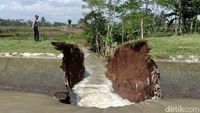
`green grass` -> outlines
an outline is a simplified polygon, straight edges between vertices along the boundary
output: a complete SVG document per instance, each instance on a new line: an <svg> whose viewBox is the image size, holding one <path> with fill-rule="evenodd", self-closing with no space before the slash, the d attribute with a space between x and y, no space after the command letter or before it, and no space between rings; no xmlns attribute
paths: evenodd
<svg viewBox="0 0 200 113"><path fill-rule="evenodd" d="M153 37L147 38L149 44L151 48L150 54L154 56L158 56L163 57L173 55L186 55L184 56L191 55L200 55L200 35L184 35L180 36L164 37Z"/></svg>
<svg viewBox="0 0 200 113"><path fill-rule="evenodd" d="M181 36L161 37L152 37L146 38L146 39L151 48L150 54L153 56L158 57L166 57L172 55L186 55L184 56L192 55L196 55L200 56L200 35L183 35ZM78 44L84 44L86 43L86 39L79 33L75 35L65 35L46 37L41 37L41 42L36 42L31 38L33 37L22 38L24 39L14 37L6 38L0 38L0 52L34 52L55 53L59 53L59 51L55 50L51 44L52 41L57 41L74 42Z"/></svg>
<svg viewBox="0 0 200 113"><path fill-rule="evenodd" d="M51 43L53 41L60 41L64 42L62 41L69 43L73 42L74 44L74 42L81 43L85 43L85 40L78 37L79 38L73 38L73 37L71 38L67 36L57 36L53 37L49 37L46 39L41 38L41 41L37 42L32 39L24 39L26 40L15 39L14 36L11 40L10 38L5 39L7 38L0 39L0 52L34 52L51 53L59 53L59 51L55 50Z"/></svg>
<svg viewBox="0 0 200 113"><path fill-rule="evenodd" d="M51 41L47 40L46 41L36 42L32 40L16 40L2 39L4 40L0 40L0 52L42 52L46 53L48 52L53 53L57 53L57 52L53 47L51 44Z"/></svg>
<svg viewBox="0 0 200 113"><path fill-rule="evenodd" d="M55 53L59 53L59 51L55 50L51 44L52 41L62 41L70 43L71 42L76 42L80 43L85 42L85 40L83 36L82 29L81 29L77 27L72 27L68 26L64 27L41 27L39 28L40 34L40 42L35 42L33 38L33 31L31 27L18 27L20 28L9 26L11 27L4 27L0 26L0 52L34 52Z"/></svg>

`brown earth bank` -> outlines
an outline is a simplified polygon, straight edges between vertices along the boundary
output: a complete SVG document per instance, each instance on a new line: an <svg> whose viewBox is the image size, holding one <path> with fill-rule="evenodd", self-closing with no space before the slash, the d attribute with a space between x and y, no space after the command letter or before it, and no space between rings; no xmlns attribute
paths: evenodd
<svg viewBox="0 0 200 113"><path fill-rule="evenodd" d="M149 48L146 41L139 41L135 43L125 44L124 44L120 46L116 50L113 55L110 56L108 62L108 69L106 73L107 77L113 82L113 87L116 92L123 98L127 99L133 102L137 102L154 97L154 96L159 97L161 96L160 91L160 79L159 72L157 66L153 60L152 60L148 54L149 50ZM63 42L52 42L56 49L61 51L63 54L61 69L65 72L65 76L64 76L66 88L66 94L68 95L64 100L65 103L70 103L70 95L72 87L83 79L84 74L85 70L84 63L84 55L81 51L76 45L72 44L67 44Z"/></svg>
<svg viewBox="0 0 200 113"><path fill-rule="evenodd" d="M146 41L139 41L135 43L133 43L123 44L119 46L109 58L108 61L106 76L112 81L114 90L115 90L117 94L121 96L123 98L127 99L132 102L137 102L154 97L154 96L158 97L162 96L160 94L160 77L157 65L155 63L150 57L148 54L150 49L149 48Z"/></svg>
<svg viewBox="0 0 200 113"><path fill-rule="evenodd" d="M66 93L68 96L67 95L66 99L60 101L62 102L70 104L70 93L72 93L72 90L71 90L73 86L82 80L83 80L84 72L85 72L84 61L84 55L82 51L75 45L71 44L67 44L63 42L52 42L52 43L55 47L55 49L59 50L63 53L62 64L60 67L65 73L64 78L64 82L66 86Z"/></svg>

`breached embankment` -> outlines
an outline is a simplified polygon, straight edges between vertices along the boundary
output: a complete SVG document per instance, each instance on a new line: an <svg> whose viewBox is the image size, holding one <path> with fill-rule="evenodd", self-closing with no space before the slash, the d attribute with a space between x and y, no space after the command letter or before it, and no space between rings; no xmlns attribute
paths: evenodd
<svg viewBox="0 0 200 113"><path fill-rule="evenodd" d="M160 84L160 74L158 70L158 66L155 64L154 60L150 58L151 57L147 54L149 53L149 48L146 41L137 41L139 42L124 44L120 45L109 58L108 61L108 68L106 74L107 77L112 81L114 90L118 93L117 94L121 96L122 98L130 100L132 102L138 102L146 100L154 97L159 98L161 97Z"/></svg>
<svg viewBox="0 0 200 113"><path fill-rule="evenodd" d="M175 99L173 102L171 99L163 100L147 100L147 102L140 102L139 104L135 104L128 106L123 105L128 105L125 100L121 99L115 95L115 96L111 94L117 94L111 89L112 85L110 81L105 81L105 72L104 65L101 60L92 53L87 51L85 57L86 74L86 78L75 86L73 90L79 94L81 98L78 105L82 106L93 107L98 107L105 108L110 106L125 106L120 108L109 108L104 110L104 112L123 112L121 111L133 112L134 111L139 113L145 112L162 113L167 105L167 103L165 107L165 102L175 105L187 105L187 103L192 106L199 105L198 100L186 99ZM65 86L63 82L62 76L64 74L59 67L61 63L61 59L49 59L15 58L1 58L0 61L0 89L6 89L32 92L37 93L43 93L51 95L58 91L65 91ZM162 92L163 95L169 98L200 98L199 94L200 90L195 86L199 86L200 64L196 63L189 64L181 62L156 62L158 65L162 74L161 85L163 91ZM102 112L102 109L92 108L85 108L76 106L68 105L63 105L54 100L50 97L42 99L40 96L34 96L35 94L26 94L14 92L10 92L6 93L2 92L0 97L4 98L3 102L4 106L0 106L0 108L6 111L16 111L33 112L37 110L30 106L35 106L31 103L36 103L36 108L41 108L37 111L44 111L45 113L45 108L53 107L49 111L49 113L54 111L57 112L70 112L74 111L79 112L89 112L96 111ZM50 101L57 104L50 105L48 102ZM27 105L29 109L19 105ZM11 109L7 109L10 105L14 107ZM152 109L147 106L156 106ZM21 104L17 105L13 104L17 102ZM21 99L24 98L25 100Z"/></svg>
<svg viewBox="0 0 200 113"><path fill-rule="evenodd" d="M54 45L56 49L61 51L63 54L61 69L65 72L64 79L65 84L66 86L66 90L65 92L68 96L64 99L66 100L59 100L62 102L64 101L65 103L72 104L77 104L81 106L94 107L106 108L111 106L115 107L118 106L122 106L132 104L127 100L125 100L120 97L115 93L113 92L112 83L105 76L105 67L101 61L98 61L97 57L93 56L93 60L91 62L90 60L91 54L87 53L90 55L86 56L85 56L87 69L85 72L85 69L83 53L76 45L68 44L61 42L53 42L52 44ZM85 77L84 81L83 77Z"/></svg>
<svg viewBox="0 0 200 113"><path fill-rule="evenodd" d="M148 54L149 48L146 41L139 41L134 43L126 44L120 46L115 50L114 54L109 57L108 63L108 67L106 75L112 82L114 91L121 97L128 100L132 102L138 102L155 97L157 98L161 98L160 83L160 74L158 70L158 67ZM67 44L63 42L52 42L56 49L61 51L64 55L62 59L62 63L61 68L65 73L64 80L65 78L66 92L67 96L65 100L64 100L66 104L71 102L68 100L72 100L73 95L72 87L81 81L83 78L85 70L84 63L84 55L77 46L71 44ZM89 100L84 103L92 103L92 100L86 99ZM106 95L101 99L108 98L109 95ZM97 78L103 76L97 74ZM92 96L96 96L98 97L101 96L96 94ZM93 84L98 86L100 84ZM107 79L104 79L103 83ZM114 96L110 96L111 99ZM102 100L96 99L100 101ZM60 101L63 102L63 100Z"/></svg>
<svg viewBox="0 0 200 113"><path fill-rule="evenodd" d="M109 57L108 63L108 67L106 75L112 82L114 91L121 97L128 100L132 102L138 102L155 97L157 98L161 98L160 83L160 74L158 70L158 67L148 54L149 48L146 41L142 40L134 43L126 44L120 46L115 50L114 54ZM65 93L68 95L65 99L60 102L70 103L74 103L69 101L74 97L72 96L73 92L72 89L74 85L75 85L83 79L84 74L85 70L84 63L84 55L82 51L76 46L72 44L68 44L63 42L52 42L56 49L62 52L63 54L61 69L65 72L64 81L65 81L66 91ZM106 95L100 100L98 99L93 101L109 100L107 99L103 99L108 97L110 95ZM92 103L92 100L86 99L90 102L87 103ZM98 98L99 98L99 95L95 94ZM100 78L103 75L99 75ZM103 82L107 80L105 78ZM111 99L114 96L110 96Z"/></svg>
<svg viewBox="0 0 200 113"><path fill-rule="evenodd" d="M63 79L64 72L60 69L61 59L47 58L49 59L43 58L28 58L2 57L0 60L0 90L8 90L23 91L37 93L47 94L51 96L56 92L65 91L65 85ZM194 63L178 62L160 61L156 61L156 63L159 67L160 71L162 74L161 80L162 96L169 98L195 98L200 99L200 89L195 86L200 86L200 77L199 79L200 71L200 63ZM106 70L104 66L103 60L99 59L96 55L89 51L86 51L85 57L86 74L85 72L86 77L83 81L88 79L90 76L93 77L90 81L94 81L94 79L104 74ZM93 85L88 85L82 88L81 87L82 91L87 91L87 86L91 86ZM95 77L90 75L96 75ZM98 83L100 82L101 78ZM91 88L94 89L96 88Z"/></svg>
<svg viewBox="0 0 200 113"><path fill-rule="evenodd" d="M88 51L85 56L86 76L79 84L75 85L75 90L79 91L79 93L83 96L78 105L83 106L83 107L74 106L70 105L63 105L53 99L52 96L55 92L65 91L65 85L62 78L64 74L59 67L61 63L61 59L52 59L18 58L0 58L0 90L10 90L32 92L27 94L26 93L10 92L5 93L1 91L0 93L1 103L0 108L2 113L14 111L24 112L35 113L37 110L41 112L50 111L47 113L56 112L68 112L77 111L94 112L98 109L94 108L82 108L85 106L90 107L94 106L104 108L111 106L124 106L119 108L113 108L106 109L106 112L123 112L119 110L121 110L132 113L134 111L138 113L146 112L161 113L165 113L163 109L169 105L163 106L163 102L168 102L172 105L184 105L188 104L191 106L199 105L198 102L200 98L200 89L195 86L200 86L200 77L199 79L200 71L200 63L191 63L189 64L181 62L180 63L174 62L155 62L159 67L162 74L161 84L162 90L162 94L169 99L151 100L147 100L147 102L142 102L128 106L123 105L127 105L125 100L119 101L122 99L116 98L109 98L113 96L106 96L104 95L117 94L111 90L112 86L111 82L104 81L105 76L104 75L105 69L101 59L100 59L91 52ZM47 94L51 96L51 97L45 95L41 98L40 96L33 96L39 94L32 94L37 93ZM180 98L171 100L170 98ZM194 98L192 99L183 99L185 98ZM47 110L44 108L53 108ZM150 106L154 106L153 108L149 108ZM100 85L93 85L97 83ZM100 92L106 92L104 93L98 93ZM13 106L11 110L10 106ZM180 101L177 103L175 102ZM108 103L101 103L106 102ZM50 110L55 109L52 111Z"/></svg>
<svg viewBox="0 0 200 113"><path fill-rule="evenodd" d="M66 90L64 92L66 95L65 99L61 99L60 101L64 103L70 104L75 103L71 101L75 101L78 99L72 99L74 94L73 93L72 89L74 86L75 85L82 80L83 80L85 71L84 62L84 55L82 51L75 45L71 44L67 44L63 42L52 42L52 45L54 45L56 49L62 52L63 53L62 62L61 66L60 67L65 73L64 77L64 81L66 88ZM55 96L57 95L56 93Z"/></svg>

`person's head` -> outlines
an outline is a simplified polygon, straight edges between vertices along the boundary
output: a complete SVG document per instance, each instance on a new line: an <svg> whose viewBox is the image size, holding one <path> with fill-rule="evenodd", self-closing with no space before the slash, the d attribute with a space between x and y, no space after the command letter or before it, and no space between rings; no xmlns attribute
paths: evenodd
<svg viewBox="0 0 200 113"><path fill-rule="evenodd" d="M35 19L38 20L39 16L37 15L35 15Z"/></svg>

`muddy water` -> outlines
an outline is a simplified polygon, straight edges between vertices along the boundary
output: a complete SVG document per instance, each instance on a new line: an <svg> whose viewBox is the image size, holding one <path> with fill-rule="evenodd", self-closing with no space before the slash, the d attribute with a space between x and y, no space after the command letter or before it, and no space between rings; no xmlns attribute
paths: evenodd
<svg viewBox="0 0 200 113"><path fill-rule="evenodd" d="M165 112L165 108L169 106L179 106L200 107L200 94L200 89L198 88L200 79L200 64L196 63L186 64L188 63L162 62L157 62L160 68L161 72L161 82L162 94L168 99L154 100L150 100L137 104L128 102L128 101L121 98L114 93L111 86L111 82L104 76L105 69L104 66L105 64L94 55L90 53L87 53L85 62L86 68L85 79L73 88L74 92L78 94L80 98L77 103L79 106L96 107L104 108L112 106L115 106L116 108L99 109L97 108L87 108L70 105L64 105L60 103L54 99L50 96L36 94L34 93L39 93L51 95L58 91L63 91L65 88L62 77L64 73L63 73L59 67L62 59L39 59L17 58L0 58L0 90L11 90L33 92L31 93L26 93L6 91L0 91L0 112L5 113L13 113L11 112L20 113L27 113L27 111L30 113L43 112L41 113L70 112L82 112L80 113L88 112L86 113L95 112L132 112L143 113L147 112L160 113ZM116 107L117 106L125 106L123 107ZM170 99L175 98L177 99Z"/></svg>
<svg viewBox="0 0 200 113"><path fill-rule="evenodd" d="M29 93L16 92L6 91L0 91L0 113L95 113L124 113L164 113L169 112L170 108L175 107L190 107L199 108L200 102L200 101L196 100L188 99L171 99L153 100L149 100L137 104L133 104L128 106L111 108L102 109L98 108L94 108L78 107L80 106L62 104L57 101L55 101L52 97L44 95ZM196 112L199 112L197 108ZM181 113L183 112L178 112Z"/></svg>
<svg viewBox="0 0 200 113"><path fill-rule="evenodd" d="M191 98L200 99L200 87L199 89L200 83L200 63L196 63L172 62L157 62L158 65L160 69L161 77L161 83L162 93L165 97L172 98L183 98L181 97L187 98Z"/></svg>
<svg viewBox="0 0 200 113"><path fill-rule="evenodd" d="M102 59L97 58L94 54L87 52L85 59L86 73L86 78L82 81L76 85L74 86L73 90L78 96L79 94L80 99L78 103L79 106L92 107L106 108L109 107L113 106L114 107L120 106L129 105L132 103L127 100L123 99L120 97L115 93L114 92L111 81L107 78L106 78L104 73L106 72L105 64Z"/></svg>

